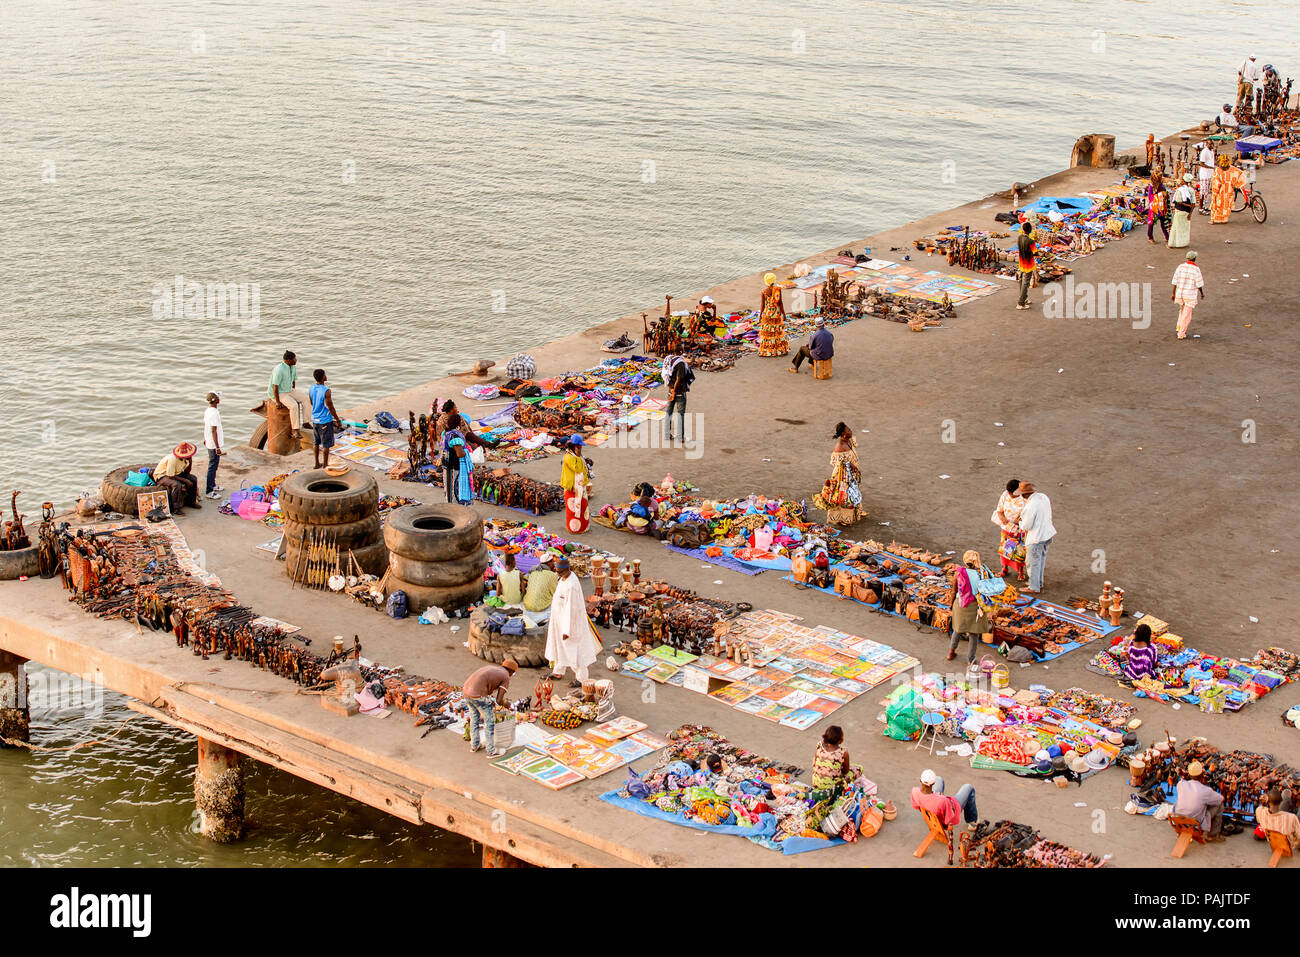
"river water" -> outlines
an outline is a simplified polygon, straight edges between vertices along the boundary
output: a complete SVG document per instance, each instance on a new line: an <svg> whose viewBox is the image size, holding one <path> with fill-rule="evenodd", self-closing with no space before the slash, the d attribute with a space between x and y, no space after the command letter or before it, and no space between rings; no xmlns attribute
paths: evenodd
<svg viewBox="0 0 1300 957"><path fill-rule="evenodd" d="M221 390L228 445L248 439L270 370L286 347L298 351L302 370L326 367L340 408L393 393L484 357L493 358L818 250L1062 169L1080 132L1113 132L1121 149L1211 115L1233 94L1236 66L1247 52L1295 73L1294 3L1277 0L924 0L920 2L747 2L383 2L7 0L0 6L0 329L0 489L25 488L29 513L46 497L65 503L115 465L157 459L181 439L200 440L204 392ZM248 779L254 836L236 848L211 847L191 832L193 741L148 721L129 722L109 744L74 752L0 753L0 863L168 864L461 863L474 859L464 840L412 827L259 766ZM35 740L53 746L111 735L130 712L111 694L95 709L54 702L34 709ZM196 313L174 306L177 281Z"/></svg>

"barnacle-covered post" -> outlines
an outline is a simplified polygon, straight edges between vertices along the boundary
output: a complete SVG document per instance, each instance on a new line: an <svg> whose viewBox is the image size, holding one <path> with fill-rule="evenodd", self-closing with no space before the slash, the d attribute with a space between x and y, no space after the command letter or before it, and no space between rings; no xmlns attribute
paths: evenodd
<svg viewBox="0 0 1300 957"><path fill-rule="evenodd" d="M0 739L27 742L29 738L30 718L27 689L26 660L9 652L0 650ZM0 740L0 748L9 746Z"/></svg>
<svg viewBox="0 0 1300 957"><path fill-rule="evenodd" d="M214 742L200 737L198 741L198 758L195 775L195 801L199 817L199 830L202 835L218 843L233 843L243 837L245 798L244 775L239 753Z"/></svg>

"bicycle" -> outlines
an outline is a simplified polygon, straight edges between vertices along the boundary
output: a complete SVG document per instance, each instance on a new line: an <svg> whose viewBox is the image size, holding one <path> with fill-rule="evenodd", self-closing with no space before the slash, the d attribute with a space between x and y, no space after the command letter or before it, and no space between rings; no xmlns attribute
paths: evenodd
<svg viewBox="0 0 1300 957"><path fill-rule="evenodd" d="M1241 212L1249 208L1253 217L1257 223L1265 223L1267 216L1267 204L1255 185L1253 168L1247 172L1248 180L1246 188L1234 188L1232 212Z"/></svg>

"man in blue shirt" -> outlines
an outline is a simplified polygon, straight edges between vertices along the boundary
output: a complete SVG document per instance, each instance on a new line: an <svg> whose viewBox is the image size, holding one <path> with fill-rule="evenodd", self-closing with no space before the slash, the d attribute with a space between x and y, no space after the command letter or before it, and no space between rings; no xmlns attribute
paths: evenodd
<svg viewBox="0 0 1300 957"><path fill-rule="evenodd" d="M331 391L326 384L326 374L324 369L316 369L313 373L314 383L308 390L312 408L314 438L313 449L315 461L315 468L323 468L329 465L330 450L335 443L335 430L342 430L342 424L335 410L332 400ZM322 448L324 452L323 463L321 459Z"/></svg>
<svg viewBox="0 0 1300 957"><path fill-rule="evenodd" d="M798 374L803 361L808 360L824 361L832 358L834 350L833 346L834 336L826 326L824 317L815 317L815 329L808 342L800 347L793 359L791 373Z"/></svg>

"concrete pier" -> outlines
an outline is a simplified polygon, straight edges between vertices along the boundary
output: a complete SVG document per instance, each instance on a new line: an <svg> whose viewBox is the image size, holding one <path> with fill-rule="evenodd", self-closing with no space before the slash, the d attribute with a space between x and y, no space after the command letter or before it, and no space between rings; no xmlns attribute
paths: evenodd
<svg viewBox="0 0 1300 957"><path fill-rule="evenodd" d="M205 837L218 843L234 843L243 836L245 803L244 773L239 752L201 737L198 741L194 788L200 833Z"/></svg>
<svg viewBox="0 0 1300 957"><path fill-rule="evenodd" d="M7 742L28 742L30 733L30 714L25 659L0 648L0 748L14 746Z"/></svg>
<svg viewBox="0 0 1300 957"><path fill-rule="evenodd" d="M1191 327L1201 339L1176 342L1169 282L1182 252L1147 243L1144 228L1072 265L1074 282L1149 285L1152 320L1046 318L1039 289L1033 311L1015 311L1015 285L961 307L943 327L915 334L902 325L867 317L837 329L834 379L789 375L789 361L746 357L730 372L698 375L687 412L704 417L703 456L689 459L682 448L597 449L593 506L625 498L634 483L672 473L720 499L755 492L809 499L826 478L834 422L846 420L858 433L867 517L849 534L946 551L996 547L989 516L1008 477L1032 480L1053 499L1058 538L1048 559L1045 598L1096 595L1104 578L1128 589L1127 607L1166 618L1188 643L1205 651L1249 655L1264 645L1296 646L1297 610L1286 584L1300 577L1300 555L1289 534L1300 522L1293 481L1300 456L1292 420L1300 396L1290 358L1300 350L1300 332L1287 305L1300 297L1300 274L1293 265L1300 206L1300 164L1286 163L1259 174L1271 215L1264 226L1238 214L1225 226L1194 216L1191 235L1209 291ZM76 674L97 673L141 711L210 743L272 765L406 820L451 830L512 858L542 866L945 866L941 855L912 858L926 826L908 807L908 793L924 767L935 767L953 786L974 782L983 816L1031 823L1047 837L1129 866L1262 866L1268 852L1242 837L1175 861L1168 824L1126 814L1128 776L1112 769L1068 790L994 771L974 771L958 757L917 753L879 733L881 687L835 712L851 757L900 809L878 836L851 846L786 858L738 838L706 835L618 810L597 799L623 780L620 771L555 792L492 768L451 732L422 733L400 712L385 719L330 714L292 684L242 663L198 659L168 636L89 616L70 603L57 581L0 582L0 650ZM459 683L481 663L464 649L465 629L393 620L328 591L290 590L272 554L256 548L276 534L260 524L219 515L210 505L177 521L190 544L241 601L322 641L334 634L359 634L370 659ZM667 551L655 542L593 525L585 541L643 564L644 574L877 639L918 656L926 670L945 671L946 640L932 631L788 584L775 571L749 578ZM615 706L662 733L689 721L709 725L750 750L808 767L825 723L802 733L749 716L681 688L657 686L648 701L635 680L616 677ZM1163 731L1278 755L1295 754L1295 732L1277 719L1297 695L1288 685L1238 714L1211 715L1138 700L1144 740ZM910 240L954 224L989 230L1008 199L986 197L880 234L796 259L817 266L845 247L947 273L965 271L912 249ZM530 351L542 376L597 364L602 341L641 326L637 313ZM1124 696L1113 682L1084 668L1098 646L1012 672L1012 686L1078 687ZM227 489L311 464L310 453L284 457L232 448L219 476ZM471 416L492 406L458 398L466 382L452 378L426 384L342 414L425 412L432 397L454 395ZM1080 167L1037 181L1025 197L1073 195L1118 181L1122 171ZM707 290L722 310L757 305L762 271ZM441 490L379 477L382 490L434 503ZM559 461L552 458L515 467L522 474L558 481ZM519 512L477 504L483 515L520 521ZM122 463L96 463L88 481ZM523 671L517 687L529 689L535 673ZM684 306L698 298L667 289ZM537 520L560 532L562 517Z"/></svg>

